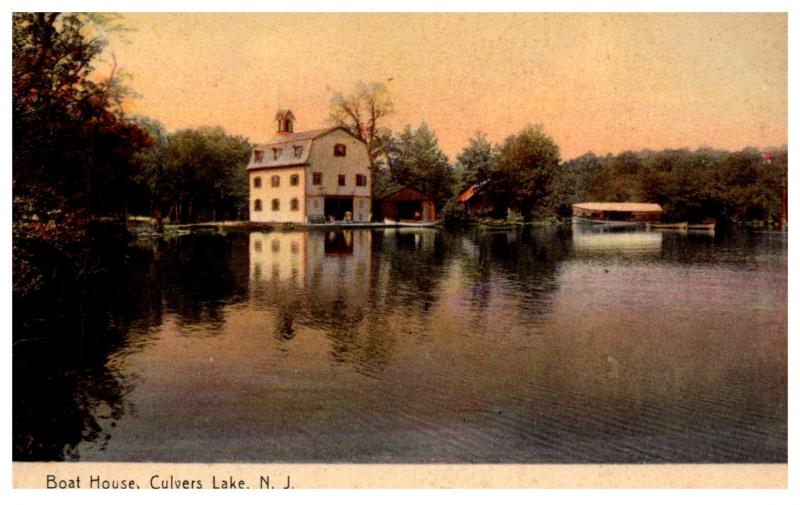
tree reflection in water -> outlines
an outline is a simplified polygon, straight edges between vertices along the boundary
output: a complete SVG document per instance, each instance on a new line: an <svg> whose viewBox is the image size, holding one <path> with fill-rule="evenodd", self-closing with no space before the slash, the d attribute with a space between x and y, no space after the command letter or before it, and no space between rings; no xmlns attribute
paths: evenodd
<svg viewBox="0 0 800 505"><path fill-rule="evenodd" d="M248 272L246 263L231 260L247 253L246 241L240 236L205 235L182 237L162 243L149 241L130 245L118 241L94 239L73 262L51 266L52 277L43 279L35 292L13 299L13 458L18 461L75 459L75 446L83 440L97 440L112 436L102 433L101 421L113 425L130 407L123 401L131 386L108 362L116 357L136 351L146 344L147 333L160 325L166 312L176 313L185 324L223 320L222 307L246 294Z"/></svg>

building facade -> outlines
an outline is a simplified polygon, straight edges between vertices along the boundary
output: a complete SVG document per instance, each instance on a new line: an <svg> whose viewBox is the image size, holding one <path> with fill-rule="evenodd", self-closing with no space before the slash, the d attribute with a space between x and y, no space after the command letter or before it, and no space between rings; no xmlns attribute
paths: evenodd
<svg viewBox="0 0 800 505"><path fill-rule="evenodd" d="M295 133L293 129L294 117L290 111L281 111L276 116L278 131L270 141L254 148L247 169L249 177L249 213L251 222L302 223L341 221L366 222L371 220L372 193L372 177L366 143L341 126Z"/></svg>
<svg viewBox="0 0 800 505"><path fill-rule="evenodd" d="M376 199L377 207L377 211L381 219L389 219L395 221L424 221L428 222L436 220L436 211L435 204L432 197L417 190L406 186L397 185L388 188L380 195Z"/></svg>

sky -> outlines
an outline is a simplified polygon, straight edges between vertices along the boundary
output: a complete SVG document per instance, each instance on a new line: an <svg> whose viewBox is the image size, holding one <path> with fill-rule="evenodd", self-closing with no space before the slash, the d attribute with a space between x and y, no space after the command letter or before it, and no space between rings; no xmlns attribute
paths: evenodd
<svg viewBox="0 0 800 505"><path fill-rule="evenodd" d="M270 138L276 129L274 114L280 108L290 108L296 117L295 132L329 125L331 93L338 90L349 92L359 80L386 83L396 108L385 124L395 130L425 122L436 132L442 149L452 161L478 129L498 143L529 124L541 124L561 149L562 159L570 159L589 151L600 154L642 149L715 147L727 149L778 146L788 143L787 74L787 16L783 14L542 14L381 14L309 13L165 14L129 13L121 20L131 31L111 38L105 57L107 65L112 54L138 96L128 103L128 111L160 120L168 130L204 126L221 126L230 134L242 135L257 143Z"/></svg>

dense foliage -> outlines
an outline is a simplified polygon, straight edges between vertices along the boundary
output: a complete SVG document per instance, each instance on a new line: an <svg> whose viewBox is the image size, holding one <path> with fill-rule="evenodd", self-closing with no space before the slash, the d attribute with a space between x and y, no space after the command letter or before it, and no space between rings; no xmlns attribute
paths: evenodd
<svg viewBox="0 0 800 505"><path fill-rule="evenodd" d="M546 215L570 217L572 204L583 201L654 202L663 205L665 221L686 221L699 222L713 220L724 223L746 223L760 226L778 223L781 215L781 199L787 184L788 153L785 147L765 151L749 148L734 152L704 148L695 150L681 149L630 151L600 157L591 152L559 164L559 148L544 132L540 126L528 126L516 135L510 137L502 144L493 147L481 134L476 134L458 157L459 181L455 188L456 193L474 184L481 184L480 191L494 203L496 217L504 217L509 208L529 219ZM454 222L461 220L454 203L450 209Z"/></svg>
<svg viewBox="0 0 800 505"><path fill-rule="evenodd" d="M489 179L492 172L492 163L496 155L496 149L482 132L476 132L474 136L470 138L468 144L457 157L457 161L455 170L458 175L459 189L465 188L475 184L479 184Z"/></svg>
<svg viewBox="0 0 800 505"><path fill-rule="evenodd" d="M88 223L100 216L124 218L127 214L132 178L142 169L136 155L151 144L150 137L141 129L125 120L120 104L124 93L113 68L107 78L96 78L93 63L102 51L104 43L100 37L88 38L86 32L101 33L108 19L96 16L48 13L15 13L13 17L12 120L14 293L25 293L41 288L41 281L57 281L63 275L70 276L80 269L75 260L87 247Z"/></svg>
<svg viewBox="0 0 800 505"><path fill-rule="evenodd" d="M558 170L560 159L560 150L552 139L546 135L541 125L528 125L520 132L507 138L498 149L497 155L493 161L491 175L485 186L485 190L492 194L497 209L513 209L527 218L539 213L550 192L553 180Z"/></svg>
<svg viewBox="0 0 800 505"><path fill-rule="evenodd" d="M142 165L142 171L135 181L139 197L137 209L139 213L150 216L158 214L175 222L210 221L221 219L247 219L248 179L244 169L251 152L251 146L247 140L238 136L227 136L222 128L207 128L187 129L168 134L159 123L145 118L136 118L137 123L149 133L153 140L152 147L140 153L139 158Z"/></svg>
<svg viewBox="0 0 800 505"><path fill-rule="evenodd" d="M472 185L480 185L480 193L488 197L494 209L495 217L506 217L509 211L520 214L526 218L542 215L546 210L552 188L557 177L560 159L560 152L558 146L545 132L541 125L528 125L516 134L509 136L501 145L493 146L480 132L471 138L468 145L458 156L459 182L456 186L456 194Z"/></svg>
<svg viewBox="0 0 800 505"><path fill-rule="evenodd" d="M440 210L448 198L452 196L455 179L452 167L438 145L438 141L435 134L426 123L423 123L415 130L409 125L399 134L392 137L386 148L388 159L388 174L392 183L411 187L431 196Z"/></svg>
<svg viewBox="0 0 800 505"><path fill-rule="evenodd" d="M781 191L786 188L788 159L787 150L783 148L770 150L771 159L755 148L732 152L705 148L692 151L687 149L654 151L626 152L601 158L589 153L564 163L554 181L550 204L551 211L568 217L571 204L580 201L646 201L662 204L667 221L700 221L712 219L722 222L745 223L778 223L781 211Z"/></svg>
<svg viewBox="0 0 800 505"><path fill-rule="evenodd" d="M48 13L15 13L13 19L13 185L15 198L23 207L41 211L40 220L52 210L72 211L78 209L93 215L125 215L130 179L139 169L135 154L150 144L150 138L140 128L124 120L120 102L122 90L113 70L107 79L91 79L94 69L92 63L102 50L104 43L100 38L87 39L84 35L89 18L73 14L61 16Z"/></svg>

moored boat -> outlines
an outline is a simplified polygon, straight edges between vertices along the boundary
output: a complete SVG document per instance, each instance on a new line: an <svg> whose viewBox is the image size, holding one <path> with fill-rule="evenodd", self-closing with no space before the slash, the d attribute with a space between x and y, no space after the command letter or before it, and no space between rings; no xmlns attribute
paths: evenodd
<svg viewBox="0 0 800 505"><path fill-rule="evenodd" d="M715 230L715 223L701 223L697 224L688 224L688 229L691 230L706 230L711 231Z"/></svg>
<svg viewBox="0 0 800 505"><path fill-rule="evenodd" d="M688 230L688 222L680 222L676 223L647 223L647 229L665 229Z"/></svg>
<svg viewBox="0 0 800 505"><path fill-rule="evenodd" d="M393 220L388 218L384 218L384 222L387 226L406 227L434 227L438 225L440 221L432 221L410 220Z"/></svg>

